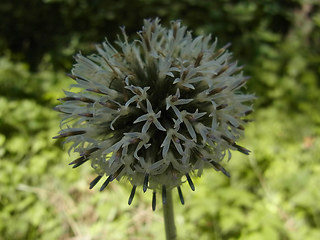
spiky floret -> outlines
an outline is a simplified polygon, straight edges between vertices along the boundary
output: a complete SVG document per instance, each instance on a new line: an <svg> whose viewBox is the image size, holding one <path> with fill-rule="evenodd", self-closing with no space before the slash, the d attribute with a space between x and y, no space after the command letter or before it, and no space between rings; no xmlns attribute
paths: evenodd
<svg viewBox="0 0 320 240"><path fill-rule="evenodd" d="M68 151L80 152L80 157L69 164L77 167L89 160L99 176L92 181L90 188L94 187L103 176L108 176L100 190L104 189L112 180L128 179L133 186L128 203L132 202L137 186L142 186L144 193L148 188L153 190L153 209L155 209L156 192L162 192L163 203L166 201L166 189L177 187L180 200L184 203L180 186L186 178L192 190L196 189L190 176L196 171L199 177L205 168L212 167L229 177L229 173L218 163L228 154L231 158L230 148L248 155L249 151L235 143L243 133L247 115L252 111L252 107L245 103L253 100L254 96L241 93L239 89L243 87L248 79L242 72L242 67L231 59L232 54L226 50L230 44L216 50L217 40L211 42L211 35L194 37L179 21L173 21L169 29L162 27L158 18L154 20L145 20L142 30L138 34L138 39L130 43L123 27L115 48L106 40L102 45L97 47L97 54L86 57L80 54L76 55L76 62L70 75L76 82L72 87L79 88L77 92L64 91L66 96L60 99L61 103L55 108L62 113L62 129L56 138L66 138L66 142L73 143Z"/></svg>

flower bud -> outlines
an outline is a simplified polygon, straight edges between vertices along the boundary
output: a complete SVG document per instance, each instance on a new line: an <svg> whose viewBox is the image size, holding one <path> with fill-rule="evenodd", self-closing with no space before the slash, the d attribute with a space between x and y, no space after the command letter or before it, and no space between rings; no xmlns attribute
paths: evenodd
<svg viewBox="0 0 320 240"><path fill-rule="evenodd" d="M187 182L194 192L195 188L192 177L201 175L205 168L212 168L230 176L220 162L231 149L248 155L250 151L235 142L243 135L245 123L249 121L244 118L252 111L252 107L245 103L253 101L254 96L241 93L241 88L246 84L248 77L244 76L236 62L231 60L231 54L227 49L230 44L217 48L217 41L211 41L211 36L199 36L195 38L180 21L173 21L170 28L162 27L158 18L153 20L145 20L137 40L129 42L123 27L121 36L114 47L107 41L97 48L97 53L86 57L79 53L75 58L76 62L69 76L77 82L71 86L81 90L76 92L65 92L66 96L59 99L61 103L56 108L62 115L61 131L56 138L66 138L66 142L73 142L70 149L80 153L80 157L69 164L76 168L90 160L98 175L90 184L91 190L105 175L106 179L100 188L100 192L113 180L128 179L133 187L127 203L132 204L137 186L146 191L151 188L153 192L152 208L155 209L157 192L162 194L162 201L166 203L166 191L176 187L182 204L184 200L181 189L182 183Z"/></svg>

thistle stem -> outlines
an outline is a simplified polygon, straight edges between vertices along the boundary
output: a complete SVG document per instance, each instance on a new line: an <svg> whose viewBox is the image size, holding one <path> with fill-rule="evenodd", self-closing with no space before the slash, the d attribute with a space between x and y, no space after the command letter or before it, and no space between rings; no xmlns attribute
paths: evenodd
<svg viewBox="0 0 320 240"><path fill-rule="evenodd" d="M172 189L167 189L166 194L166 202L163 206L164 221L165 227L166 236L166 240L175 240L176 238L176 229L174 219L174 213L172 197Z"/></svg>

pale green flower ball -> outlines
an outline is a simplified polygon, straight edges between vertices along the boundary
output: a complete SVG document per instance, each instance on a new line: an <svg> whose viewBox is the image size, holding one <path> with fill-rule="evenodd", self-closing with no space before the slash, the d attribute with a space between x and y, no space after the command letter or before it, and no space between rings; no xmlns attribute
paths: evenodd
<svg viewBox="0 0 320 240"><path fill-rule="evenodd" d="M255 99L254 95L243 94L240 90L246 83L248 79L242 72L242 67L232 60L232 54L226 50L230 43L219 49L215 48L218 40L212 41L210 35L194 37L180 21L173 21L169 29L161 26L159 19L145 20L142 29L138 34L137 40L129 41L123 27L121 36L114 46L107 41L97 48L97 53L86 57L80 54L76 55L76 62L70 75L77 83L72 86L75 91L65 91L66 96L60 99L61 103L55 108L62 113L61 131L56 138L66 138L66 143L72 143L69 151L79 152L80 157L70 163L75 168L90 160L92 166L99 175L90 183L90 188L94 187L101 178L107 177L101 187L101 191L113 180L128 179L133 187L128 203L131 204L137 187L142 187L144 192L149 188L153 190L153 209L155 209L156 192L161 192L163 202L165 202L167 189L177 188L181 202L184 203L180 185L187 180L192 190L196 189L190 176L201 176L204 168L213 168L229 176L229 173L218 163L227 155L231 157L230 150L237 150L247 155L250 151L240 146L236 142L243 133L247 115L253 111L251 105L246 103Z"/></svg>

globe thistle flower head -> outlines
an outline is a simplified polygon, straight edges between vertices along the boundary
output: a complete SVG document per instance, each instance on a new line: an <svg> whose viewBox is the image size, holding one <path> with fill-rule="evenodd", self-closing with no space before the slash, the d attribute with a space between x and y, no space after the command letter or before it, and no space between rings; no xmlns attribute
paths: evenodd
<svg viewBox="0 0 320 240"><path fill-rule="evenodd" d="M148 189L153 190L153 209L155 209L156 193L161 192L163 202L165 202L167 189L177 188L181 202L185 203L180 186L187 181L193 191L195 188L191 177L200 176L205 168L213 168L229 177L229 174L220 163L227 153L231 157L230 150L236 150L248 155L250 151L235 142L243 135L247 115L252 112L252 107L247 103L254 99L253 95L241 93L240 89L244 87L248 78L242 74L242 67L232 60L232 55L227 49L230 44L217 49L217 40L213 41L210 35L194 37L180 21L172 21L170 28L162 27L158 18L154 20L145 20L141 31L137 33L137 40L130 42L123 27L122 35L113 46L107 41L97 47L97 53L86 57L80 53L75 56L76 63L69 76L75 80L73 87L79 91L65 91L65 97L59 99L62 103L55 108L62 114L61 130L57 138L66 138L65 143L72 143L69 151L79 152L80 156L69 164L76 168L89 160L98 175L89 185L92 189L102 178L106 177L100 188L101 191L113 180L127 179L133 186L128 203L131 204L137 187L142 187L144 192Z"/></svg>

